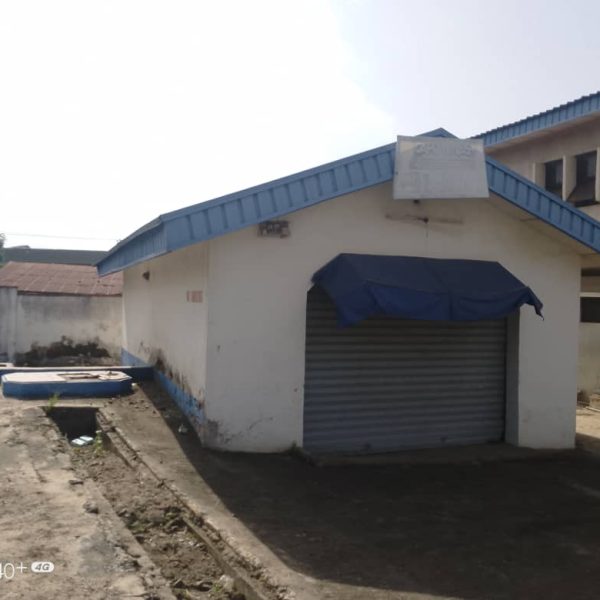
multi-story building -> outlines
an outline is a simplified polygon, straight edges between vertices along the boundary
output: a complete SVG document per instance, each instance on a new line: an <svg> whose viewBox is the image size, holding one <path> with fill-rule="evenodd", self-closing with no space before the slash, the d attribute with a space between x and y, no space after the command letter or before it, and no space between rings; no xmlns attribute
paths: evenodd
<svg viewBox="0 0 600 600"><path fill-rule="evenodd" d="M487 153L518 173L595 218L600 220L600 161L598 157L600 150L600 91L514 123L491 130L479 136L484 140ZM582 263L579 386L584 396L589 396L595 389L600 388L600 266L595 258L584 257Z"/></svg>

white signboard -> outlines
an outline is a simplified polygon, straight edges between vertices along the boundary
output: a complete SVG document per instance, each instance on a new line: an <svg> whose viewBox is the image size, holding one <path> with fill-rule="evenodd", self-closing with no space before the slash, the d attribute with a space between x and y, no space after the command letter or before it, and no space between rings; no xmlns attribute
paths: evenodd
<svg viewBox="0 0 600 600"><path fill-rule="evenodd" d="M463 140L452 138L398 136L397 140L393 189L394 200L478 198L488 198L489 194L485 164L485 160L482 140Z"/></svg>

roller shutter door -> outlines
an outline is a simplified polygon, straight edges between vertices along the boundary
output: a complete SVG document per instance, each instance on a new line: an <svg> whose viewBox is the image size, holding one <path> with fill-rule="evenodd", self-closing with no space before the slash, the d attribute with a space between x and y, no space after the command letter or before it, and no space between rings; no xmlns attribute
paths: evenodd
<svg viewBox="0 0 600 600"><path fill-rule="evenodd" d="M466 322L415 321L386 317L371 318L351 327L338 329L333 304L319 288L313 288L308 295L307 307L304 424L304 446L307 451L317 453L338 452L373 453L407 449L476 444L503 440L505 419L506 320Z"/></svg>

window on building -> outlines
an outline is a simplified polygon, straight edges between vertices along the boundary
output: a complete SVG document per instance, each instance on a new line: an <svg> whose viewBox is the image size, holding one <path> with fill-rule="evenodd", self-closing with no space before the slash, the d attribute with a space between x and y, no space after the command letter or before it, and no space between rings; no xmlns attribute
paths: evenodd
<svg viewBox="0 0 600 600"><path fill-rule="evenodd" d="M580 302L580 321L583 323L600 323L600 297L581 297Z"/></svg>
<svg viewBox="0 0 600 600"><path fill-rule="evenodd" d="M545 163L545 189L550 192L562 198L563 178L563 161L561 159Z"/></svg>
<svg viewBox="0 0 600 600"><path fill-rule="evenodd" d="M590 152L576 156L576 182L575 187L568 200L577 206L583 206L595 203L597 201L595 192L596 182L596 172L597 152Z"/></svg>

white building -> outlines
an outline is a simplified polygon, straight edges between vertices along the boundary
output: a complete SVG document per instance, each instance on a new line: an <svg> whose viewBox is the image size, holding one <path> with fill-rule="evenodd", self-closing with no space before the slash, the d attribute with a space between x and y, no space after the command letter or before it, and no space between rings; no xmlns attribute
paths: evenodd
<svg viewBox="0 0 600 600"><path fill-rule="evenodd" d="M577 382L580 277L582 261L593 265L600 249L600 223L490 157L485 158L489 198L393 200L394 143L231 195L160 216L121 242L97 265L101 275L124 270L124 362L155 364L161 381L188 415L206 446L239 451L283 451L297 445L311 452L380 452L400 449L502 441L537 448L573 447ZM426 320L386 316L369 318L347 328L336 327L333 300L310 280L315 273L342 253L478 261L498 262L543 301L543 320L528 306L498 317L472 321ZM449 270L446 297L474 284L485 291L487 278L469 276L471 262L461 279ZM361 273L367 288L379 275ZM413 285L404 290L406 298L422 292ZM441 129L428 135L447 136Z"/></svg>

